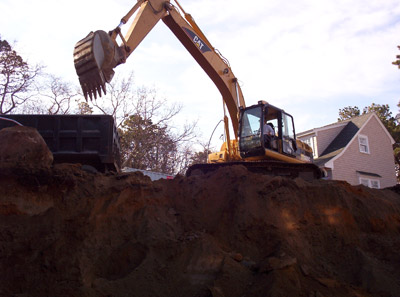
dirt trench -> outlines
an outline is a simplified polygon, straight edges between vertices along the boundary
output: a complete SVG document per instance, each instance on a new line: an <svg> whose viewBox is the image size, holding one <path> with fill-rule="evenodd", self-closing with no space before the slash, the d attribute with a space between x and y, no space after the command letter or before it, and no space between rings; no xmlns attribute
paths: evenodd
<svg viewBox="0 0 400 297"><path fill-rule="evenodd" d="M307 182L303 180L266 176L249 172L242 166L227 167L206 175L186 177L178 176L172 180L152 181L140 173L102 174L85 171L80 164L63 164L51 165L52 157L43 147L40 137L15 137L0 139L0 296L28 297L33 296L167 297L171 296L194 297L287 297L381 297L400 297L400 188L377 190L359 186L350 186L347 182L318 180Z"/></svg>
<svg viewBox="0 0 400 297"><path fill-rule="evenodd" d="M0 296L225 296L342 296L400 296L400 196L393 190L374 190L362 186L354 187L344 182L322 181L309 182L254 174L239 166L223 168L212 174L187 178L179 176L172 180L153 181L141 174L94 174L82 170L79 165L61 164L47 168L3 170L0 174L0 287Z"/></svg>

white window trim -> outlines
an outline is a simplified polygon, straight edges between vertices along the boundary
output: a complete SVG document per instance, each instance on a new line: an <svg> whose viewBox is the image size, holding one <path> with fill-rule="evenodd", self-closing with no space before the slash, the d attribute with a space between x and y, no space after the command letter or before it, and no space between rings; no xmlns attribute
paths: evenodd
<svg viewBox="0 0 400 297"><path fill-rule="evenodd" d="M370 150L368 137L365 135L363 135L359 134L358 137L359 151L362 153L366 154L370 154ZM360 139L364 139L366 140L366 144L361 144L361 143ZM361 149L362 145L365 146L367 151L365 151Z"/></svg>
<svg viewBox="0 0 400 297"><path fill-rule="evenodd" d="M311 148L313 152L313 156L314 158L318 158L317 138L315 135L311 135L306 138L303 138L302 141L309 145Z"/></svg>
<svg viewBox="0 0 400 297"><path fill-rule="evenodd" d="M365 177L359 177L359 184L362 185L369 186L367 187L373 188L380 189L380 180L376 179L373 179ZM373 182L376 182L377 183L377 187L373 187ZM362 182L362 180L366 181L369 184L367 185Z"/></svg>

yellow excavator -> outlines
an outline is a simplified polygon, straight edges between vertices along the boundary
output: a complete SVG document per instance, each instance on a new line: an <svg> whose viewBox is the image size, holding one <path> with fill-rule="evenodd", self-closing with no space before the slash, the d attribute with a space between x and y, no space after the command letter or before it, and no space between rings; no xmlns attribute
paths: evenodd
<svg viewBox="0 0 400 297"><path fill-rule="evenodd" d="M230 166L234 164L240 164L252 171L266 174L305 178L310 179L320 178L323 174L318 167L312 164L312 150L308 145L296 139L293 117L285 111L263 101L259 101L254 105L246 107L241 88L228 62L211 44L190 15L185 12L179 2L175 0L176 6L172 4L170 0L138 0L131 10L121 20L120 25L110 32L100 31L91 32L87 36L76 44L74 50L74 63L85 98L93 99L106 93L106 84L112 80L115 67L125 62L141 42L160 20L164 22L212 80L222 95L225 110L229 113L234 134L231 140L228 116L224 116L226 140L222 146L220 152L209 154L207 163L193 165L186 172L187 177L199 172L207 173L223 166ZM125 36L121 32L121 27L135 14L135 18ZM118 37L121 39L120 46L117 42Z"/></svg>

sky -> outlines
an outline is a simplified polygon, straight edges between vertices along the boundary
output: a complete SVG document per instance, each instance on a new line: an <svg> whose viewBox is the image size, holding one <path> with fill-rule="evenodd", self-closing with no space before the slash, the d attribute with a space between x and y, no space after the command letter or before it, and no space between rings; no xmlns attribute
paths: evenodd
<svg viewBox="0 0 400 297"><path fill-rule="evenodd" d="M391 64L400 52L397 47L400 43L400 2L395 0L255 0L249 1L229 0L181 0L180 4L195 20L213 46L219 50L229 61L233 72L239 80L247 107L262 100L283 109L294 117L297 132L323 126L337 121L339 109L348 106L358 106L361 110L372 103L389 104L393 115L397 115L400 96L400 69ZM112 30L136 2L125 0L84 0L54 1L0 0L0 34L2 39L13 42L18 53L30 63L39 63L46 66L46 71L60 77L72 84L79 85L72 59L74 44L93 30ZM155 87L159 96L172 103L179 102L184 106L175 124L179 126L185 122L196 120L203 140L208 141L214 129L223 116L222 99L216 87L196 62L164 24L160 21L125 63L115 70L119 75L133 71L135 84L139 86ZM219 125L210 142L217 148L220 144L219 137L223 132L223 126Z"/></svg>

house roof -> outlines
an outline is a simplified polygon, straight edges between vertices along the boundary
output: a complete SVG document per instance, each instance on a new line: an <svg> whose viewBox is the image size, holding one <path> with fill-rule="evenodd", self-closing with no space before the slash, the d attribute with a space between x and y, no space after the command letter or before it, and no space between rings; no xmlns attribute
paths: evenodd
<svg viewBox="0 0 400 297"><path fill-rule="evenodd" d="M374 173L362 171L357 171L359 170L355 171L360 174L374 177L382 177L381 175Z"/></svg>
<svg viewBox="0 0 400 297"><path fill-rule="evenodd" d="M361 128L374 113L367 113L367 114L357 117L349 119L345 121L338 122L330 125L324 126L325 127L345 124L345 126L322 153L314 162L319 166L324 164L341 153Z"/></svg>
<svg viewBox="0 0 400 297"><path fill-rule="evenodd" d="M321 166L323 165L336 156L341 153L344 149L345 148L342 148L335 151L325 155L321 156L314 160L314 164L318 165L316 166Z"/></svg>
<svg viewBox="0 0 400 297"><path fill-rule="evenodd" d="M347 124L336 137L322 153L321 156L327 155L337 151L345 147L364 124L369 118L372 114L373 113L369 113L352 119L346 120Z"/></svg>

